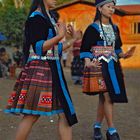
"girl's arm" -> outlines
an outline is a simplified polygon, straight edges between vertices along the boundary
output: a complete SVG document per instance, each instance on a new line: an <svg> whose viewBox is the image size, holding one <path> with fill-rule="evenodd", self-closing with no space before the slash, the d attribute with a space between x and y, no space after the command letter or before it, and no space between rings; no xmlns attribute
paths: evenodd
<svg viewBox="0 0 140 140"><path fill-rule="evenodd" d="M56 25L58 33L56 36L51 39L44 42L43 47L43 52L45 52L50 49L50 48L56 44L61 40L62 40L66 33L66 28L65 24L61 23L58 24L60 25Z"/></svg>
<svg viewBox="0 0 140 140"><path fill-rule="evenodd" d="M123 53L124 52L119 53L119 57L122 58L126 59L132 57L135 51L136 47L134 46L130 48L127 52Z"/></svg>

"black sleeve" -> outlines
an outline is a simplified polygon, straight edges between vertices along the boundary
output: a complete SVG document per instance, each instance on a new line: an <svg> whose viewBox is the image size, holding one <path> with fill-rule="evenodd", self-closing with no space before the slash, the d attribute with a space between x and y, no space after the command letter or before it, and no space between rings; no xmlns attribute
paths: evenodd
<svg viewBox="0 0 140 140"><path fill-rule="evenodd" d="M35 52L36 53L39 55L43 55L42 48L44 43L47 39L49 31L49 26L50 28L49 24L47 24L46 20L42 17L38 15L37 16L29 18L28 24L29 28L28 27L29 36L29 40L31 45L32 45Z"/></svg>
<svg viewBox="0 0 140 140"><path fill-rule="evenodd" d="M92 58L93 57L91 51L91 47L97 44L97 37L98 33L96 29L91 25L89 26L88 27L85 32L82 40L82 44L80 50L80 57L83 58Z"/></svg>
<svg viewBox="0 0 140 140"><path fill-rule="evenodd" d="M45 19L42 19L44 18L40 16L36 16L34 17L33 17L29 19L29 24L28 22L29 26L29 34L30 42L31 44L35 44L37 41L42 40L46 40L46 39L48 35L49 25L47 27L46 21L45 23Z"/></svg>

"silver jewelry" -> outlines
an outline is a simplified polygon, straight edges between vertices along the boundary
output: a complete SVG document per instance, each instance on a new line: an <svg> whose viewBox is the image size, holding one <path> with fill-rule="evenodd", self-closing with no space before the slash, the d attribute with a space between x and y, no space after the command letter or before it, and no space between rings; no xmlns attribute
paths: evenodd
<svg viewBox="0 0 140 140"><path fill-rule="evenodd" d="M100 36L104 41L104 44L105 46L114 44L116 38L115 35L114 31L111 24L108 25L102 24L102 28L101 29L101 24L99 24Z"/></svg>

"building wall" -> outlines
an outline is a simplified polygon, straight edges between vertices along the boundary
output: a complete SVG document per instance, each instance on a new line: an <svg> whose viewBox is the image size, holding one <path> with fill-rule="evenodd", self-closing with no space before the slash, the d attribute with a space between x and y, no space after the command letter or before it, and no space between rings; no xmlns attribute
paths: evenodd
<svg viewBox="0 0 140 140"><path fill-rule="evenodd" d="M134 23L136 22L140 22L140 15L136 15L134 16L125 16L121 18L120 25L121 32L123 41L125 44L132 44L137 43L135 44L140 44L140 34L134 34Z"/></svg>
<svg viewBox="0 0 140 140"><path fill-rule="evenodd" d="M118 15L113 15L113 19L112 17L114 23L117 24L120 30L123 46L122 47L124 51L128 50L130 46L136 46L136 51L133 57L124 61L125 60L121 60L122 64L123 67L127 67L140 68L140 34L133 34L133 23L136 22L140 22L140 15L130 16L126 16L122 17ZM92 23L96 12L96 8L93 6L91 6L83 4L76 4L59 10L58 11L60 15L60 21L64 21L67 25L68 23L73 24L76 29L80 29L84 32L88 25ZM69 63L70 65L70 62Z"/></svg>
<svg viewBox="0 0 140 140"><path fill-rule="evenodd" d="M121 60L122 66L126 68L140 68L140 44L123 44L122 48L124 51L124 52L128 50L131 46L136 46L136 50L133 57L132 57L128 59L124 59L126 60L122 59Z"/></svg>
<svg viewBox="0 0 140 140"><path fill-rule="evenodd" d="M60 10L58 10L58 11L60 15L60 20L66 23L74 22L76 24L74 25L76 29L80 29L84 31L90 23L92 23L94 15L95 15L95 7L90 6L81 4L77 4L70 6L66 8L64 8Z"/></svg>
<svg viewBox="0 0 140 140"><path fill-rule="evenodd" d="M125 16L120 19L120 23L119 26L121 34L121 38L122 38L123 45L122 47L124 51L128 50L131 46L136 46L136 50L133 57L129 59L125 60L121 60L123 66L126 67L140 68L140 34L134 34L134 22L140 22L140 15L135 15L133 16Z"/></svg>

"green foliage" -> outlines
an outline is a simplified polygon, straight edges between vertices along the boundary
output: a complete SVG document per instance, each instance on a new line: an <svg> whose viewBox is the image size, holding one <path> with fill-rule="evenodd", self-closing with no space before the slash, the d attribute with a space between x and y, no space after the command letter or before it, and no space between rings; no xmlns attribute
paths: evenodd
<svg viewBox="0 0 140 140"><path fill-rule="evenodd" d="M24 24L26 17L26 12L24 8L20 9L16 9L15 7L10 6L5 9L1 9L0 12L0 32L1 32L9 39L3 43L6 45L14 45L16 44L21 46L22 44L23 36L23 32Z"/></svg>
<svg viewBox="0 0 140 140"><path fill-rule="evenodd" d="M24 24L27 16L29 4L28 3L26 7L26 5L22 8L15 8L15 6L13 0L3 0L4 6L2 7L0 7L0 32L1 32L6 36L8 40L4 41L2 41L3 44L8 46L12 46L16 44L17 45L22 46L23 42L23 34Z"/></svg>
<svg viewBox="0 0 140 140"><path fill-rule="evenodd" d="M6 7L12 5L14 5L14 0L1 0L4 4Z"/></svg>
<svg viewBox="0 0 140 140"><path fill-rule="evenodd" d="M14 4L14 0L0 0L0 32L1 32L9 39L7 40L2 42L3 44L8 46L12 46L16 44L22 46L23 38L23 31L24 25L29 9L29 8L31 4L31 0L24 0L24 4L22 8L16 8ZM63 3L67 2L71 0L58 0L58 4L65 4Z"/></svg>

